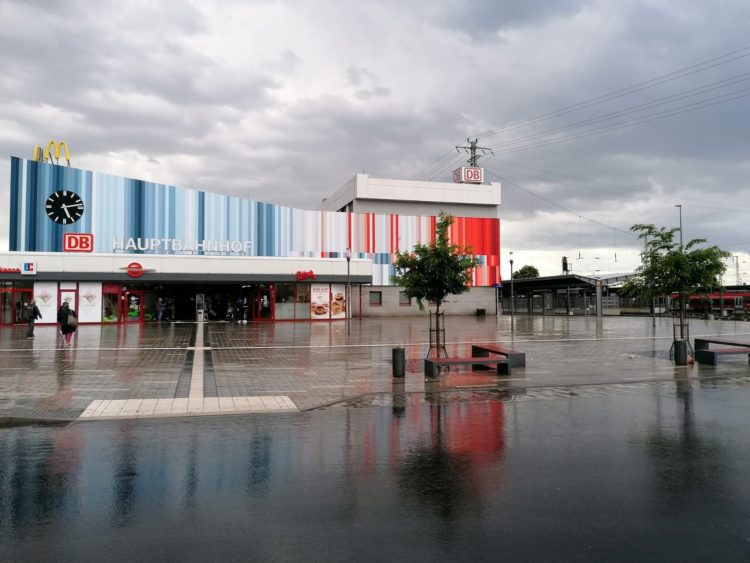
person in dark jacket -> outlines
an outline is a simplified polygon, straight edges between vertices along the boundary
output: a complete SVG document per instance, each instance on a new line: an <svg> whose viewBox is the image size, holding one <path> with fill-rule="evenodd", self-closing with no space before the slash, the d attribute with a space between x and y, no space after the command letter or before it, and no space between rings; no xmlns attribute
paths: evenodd
<svg viewBox="0 0 750 563"><path fill-rule="evenodd" d="M74 310L71 309L68 302L64 302L58 313L57 319L60 324L60 329L65 341L65 346L68 347L71 345L72 334L77 330L77 316Z"/></svg>
<svg viewBox="0 0 750 563"><path fill-rule="evenodd" d="M30 302L25 305L24 312L24 319L26 320L27 324L26 338L34 338L34 325L36 320L43 318L38 307L33 298Z"/></svg>

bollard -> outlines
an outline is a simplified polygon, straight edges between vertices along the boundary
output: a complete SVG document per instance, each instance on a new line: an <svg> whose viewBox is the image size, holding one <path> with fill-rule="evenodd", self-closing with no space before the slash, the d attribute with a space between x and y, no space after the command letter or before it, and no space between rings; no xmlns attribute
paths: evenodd
<svg viewBox="0 0 750 563"><path fill-rule="evenodd" d="M674 361L675 365L683 366L688 364L688 344L686 340L674 340Z"/></svg>
<svg viewBox="0 0 750 563"><path fill-rule="evenodd" d="M392 349L393 378L401 378L405 377L405 349L400 346Z"/></svg>

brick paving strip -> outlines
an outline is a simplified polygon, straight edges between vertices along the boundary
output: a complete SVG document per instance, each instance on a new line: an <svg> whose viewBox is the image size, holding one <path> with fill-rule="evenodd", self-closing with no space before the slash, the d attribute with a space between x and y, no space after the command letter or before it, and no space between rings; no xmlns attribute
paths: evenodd
<svg viewBox="0 0 750 563"><path fill-rule="evenodd" d="M213 372L213 363L210 357L210 347L204 347L204 320L199 320L196 327L194 346L190 347L192 366L188 396L176 398L161 398L93 400L76 419L80 421L109 420L195 416L287 412L299 410L288 396L252 396L216 397L216 384ZM204 379L205 369L208 364L211 369L211 380Z"/></svg>

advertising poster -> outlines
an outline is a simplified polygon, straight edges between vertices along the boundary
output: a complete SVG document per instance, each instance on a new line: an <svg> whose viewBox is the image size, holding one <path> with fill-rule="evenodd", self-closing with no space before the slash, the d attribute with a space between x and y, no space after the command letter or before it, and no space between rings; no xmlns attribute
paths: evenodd
<svg viewBox="0 0 750 563"><path fill-rule="evenodd" d="M332 298L330 306L331 319L345 319L347 315L346 288L345 284L331 284L331 294Z"/></svg>
<svg viewBox="0 0 750 563"><path fill-rule="evenodd" d="M57 295L58 287L56 282L34 282L34 298L42 316L40 323L57 323Z"/></svg>
<svg viewBox="0 0 750 563"><path fill-rule="evenodd" d="M89 323L102 322L102 290L101 283L82 283L79 283L79 307L77 311L79 322Z"/></svg>
<svg viewBox="0 0 750 563"><path fill-rule="evenodd" d="M311 319L330 319L330 288L329 284L311 284Z"/></svg>

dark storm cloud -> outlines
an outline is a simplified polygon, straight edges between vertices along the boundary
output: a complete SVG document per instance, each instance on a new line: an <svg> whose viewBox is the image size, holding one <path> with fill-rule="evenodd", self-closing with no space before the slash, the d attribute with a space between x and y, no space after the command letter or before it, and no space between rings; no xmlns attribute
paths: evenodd
<svg viewBox="0 0 750 563"><path fill-rule="evenodd" d="M586 6L588 2L580 0L559 0L551 2L546 0L528 0L521 2L514 0L476 0L469 2L457 0L452 0L441 6L440 15L435 18L440 25L447 29L457 29L477 38L486 38L500 31L517 27L541 24L551 19L570 17Z"/></svg>

